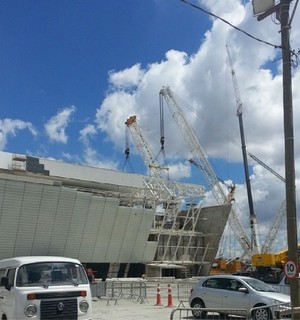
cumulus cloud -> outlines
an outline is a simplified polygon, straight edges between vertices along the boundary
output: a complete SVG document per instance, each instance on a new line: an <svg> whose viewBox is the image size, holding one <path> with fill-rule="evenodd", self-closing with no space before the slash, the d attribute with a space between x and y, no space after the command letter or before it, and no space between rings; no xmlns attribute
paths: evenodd
<svg viewBox="0 0 300 320"><path fill-rule="evenodd" d="M45 127L45 131L50 140L53 142L61 143L66 144L68 141L68 137L66 134L66 129L71 120L71 116L73 115L76 110L75 106L70 106L72 107L67 107L60 111L54 116L48 120L44 127Z"/></svg>
<svg viewBox="0 0 300 320"><path fill-rule="evenodd" d="M5 147L7 143L8 138L11 136L16 136L16 135L18 131L28 129L33 136L37 136L37 132L33 125L29 122L21 121L23 120L11 119L0 119L0 150L4 150Z"/></svg>
<svg viewBox="0 0 300 320"><path fill-rule="evenodd" d="M93 137L97 135L97 128L92 124L87 124L81 131L80 129L80 134L79 141L81 141L83 145L84 151L83 155L84 161L87 165L109 169L117 169L118 165L115 161L109 160L106 158L104 158L99 155L99 151L93 148L91 143L90 142L90 141Z"/></svg>
<svg viewBox="0 0 300 320"><path fill-rule="evenodd" d="M172 49L166 52L164 61L151 63L144 68L137 64L124 70L112 71L109 75L110 86L106 97L97 110L96 119L97 127L107 134L108 139L115 145L119 147L124 130L124 122L129 115L137 115L152 150L159 149L160 132L159 113L159 92L162 86L168 86L180 97L178 101L184 115L196 134L203 149L209 160L216 160L234 164L242 163L242 155L240 147L234 146L231 141L240 141L240 136L234 92L226 48L228 44L236 73L243 106L243 116L247 147L249 151L278 172L284 175L284 143L281 51L271 44L280 45L279 27L270 17L259 22L253 16L251 2L228 0L225 6L218 1L201 1L208 10L217 14L257 38L268 42L268 45L230 27L219 19L213 19L211 29L207 31L198 51L190 56L183 52ZM263 241L285 197L283 183L255 161L251 160L252 171L251 178L256 213ZM181 164L189 158L191 150L184 141L170 111L166 105L164 111L165 150L172 167L174 178L189 177L191 171ZM241 219L245 221L245 229L249 226L249 213L246 190L244 183L237 183L236 194L236 205L239 209ZM299 48L300 15L299 10L295 14L291 31L291 48ZM293 87L298 88L300 84L300 72L298 68L293 70ZM299 177L300 148L295 148L296 174ZM295 146L299 146L300 125L294 125ZM294 107L300 104L300 92L294 89L293 95ZM300 108L294 108L295 122L300 118Z"/></svg>

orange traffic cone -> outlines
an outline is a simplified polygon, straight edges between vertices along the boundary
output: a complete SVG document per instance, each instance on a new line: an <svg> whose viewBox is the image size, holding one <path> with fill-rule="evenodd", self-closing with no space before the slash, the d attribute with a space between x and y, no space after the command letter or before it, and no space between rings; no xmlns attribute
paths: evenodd
<svg viewBox="0 0 300 320"><path fill-rule="evenodd" d="M171 287L169 283L168 288L168 302L167 307L173 307L172 296Z"/></svg>
<svg viewBox="0 0 300 320"><path fill-rule="evenodd" d="M161 299L160 287L158 283L157 290L157 299L156 306L162 306Z"/></svg>

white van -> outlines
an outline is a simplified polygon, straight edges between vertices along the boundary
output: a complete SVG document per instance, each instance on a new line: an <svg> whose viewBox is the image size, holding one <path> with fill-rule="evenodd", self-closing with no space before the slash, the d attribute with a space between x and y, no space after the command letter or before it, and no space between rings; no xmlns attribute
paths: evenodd
<svg viewBox="0 0 300 320"><path fill-rule="evenodd" d="M26 257L19 257L7 259L0 261L0 320L22 320L26 319L43 320L60 320L64 319L69 320L88 320L92 319L90 284L84 269L79 260L63 257L41 256L30 256Z"/></svg>

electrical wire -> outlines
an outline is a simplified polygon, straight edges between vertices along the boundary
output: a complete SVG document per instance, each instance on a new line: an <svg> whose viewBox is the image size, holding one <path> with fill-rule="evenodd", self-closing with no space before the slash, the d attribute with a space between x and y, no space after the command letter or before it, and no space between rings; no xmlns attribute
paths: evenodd
<svg viewBox="0 0 300 320"><path fill-rule="evenodd" d="M273 47L276 49L281 48L282 50L282 46L280 45L276 45L264 40L258 38L243 30L232 24L228 21L206 10L201 7L186 0L179 0L203 12L213 17L222 21L230 26L235 29L243 33L249 37L257 41Z"/></svg>

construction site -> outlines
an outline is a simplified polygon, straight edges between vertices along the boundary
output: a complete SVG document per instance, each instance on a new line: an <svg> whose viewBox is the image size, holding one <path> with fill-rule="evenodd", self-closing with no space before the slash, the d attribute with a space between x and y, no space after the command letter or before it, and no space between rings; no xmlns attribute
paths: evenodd
<svg viewBox="0 0 300 320"><path fill-rule="evenodd" d="M285 212L284 203L278 213L262 247L260 247L256 226L256 218L253 208L247 163L245 161L245 171L250 211L250 238L241 222L234 204L235 185L225 186L217 177L196 135L186 119L176 96L169 87L163 87L160 92L161 114L163 113L163 102L166 103L190 151L191 156L188 160L191 164L197 167L205 178L208 187L169 180L166 174L168 168L158 163L138 123L136 115L128 116L125 124L148 171L148 175L143 175L111 170L17 154L0 152L0 196L1 200L0 223L0 259L22 255L56 255L76 258L94 271L95 277L104 279L126 277L152 277L173 276L179 278L204 275L214 272L234 272L241 271L240 261L245 257L251 258L254 254L260 254L259 264L273 268L269 263L271 246ZM243 252L242 257L223 262L223 257L217 257L221 240L225 227L230 228ZM212 192L216 205L205 205L205 193L207 189ZM240 124L242 124L241 100L237 97L238 113ZM164 136L161 134L161 151L164 151ZM243 132L241 130L242 148L245 152ZM129 156L129 146L125 151L125 155Z"/></svg>

